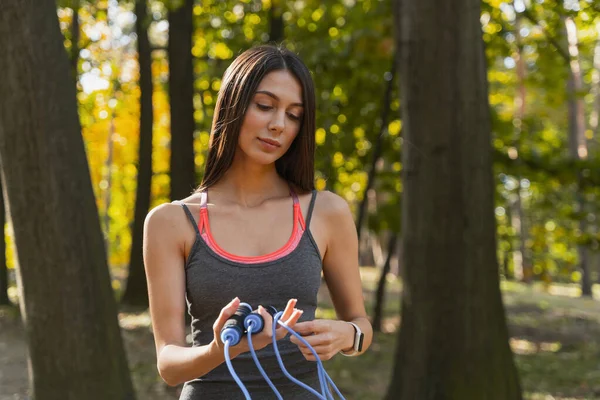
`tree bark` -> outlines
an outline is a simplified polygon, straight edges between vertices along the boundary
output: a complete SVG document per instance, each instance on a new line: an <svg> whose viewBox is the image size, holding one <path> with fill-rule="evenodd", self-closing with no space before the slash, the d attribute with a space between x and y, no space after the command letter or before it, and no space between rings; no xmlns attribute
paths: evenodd
<svg viewBox="0 0 600 400"><path fill-rule="evenodd" d="M80 31L79 11L80 7L80 0L73 0L72 11L73 13L71 27L71 44L70 59L72 75L75 82L77 82L78 76L78 65L80 49L79 47Z"/></svg>
<svg viewBox="0 0 600 400"><path fill-rule="evenodd" d="M403 175L402 230L405 243L403 255L404 267L402 302L402 322L397 342L396 359L387 399L467 400L471 399L514 400L522 398L519 381L508 341L508 333L499 285L493 193L491 131L485 62L480 21L480 2L476 0L457 0L452 2L400 0L395 15L402 29L397 42L402 55L400 68L404 141L403 152Z"/></svg>
<svg viewBox="0 0 600 400"><path fill-rule="evenodd" d="M148 307L148 299L147 284L143 260L142 244L143 240L143 230L144 222L150 206L151 194L152 161L153 111L152 101L153 97L153 89L151 63L151 50L147 31L148 23L146 0L136 0L135 11L137 18L136 27L140 75L140 132L138 172L134 220L132 234L132 243L130 255L129 275L125 291L122 300L125 304L144 307Z"/></svg>
<svg viewBox="0 0 600 400"><path fill-rule="evenodd" d="M21 312L24 319L29 351L30 379L35 400L78 400L133 399L134 395L117 319L117 311L107 266L99 221L77 111L76 92L71 78L69 60L64 48L54 0L3 0L0 13L0 46L3 50L0 65L3 77L0 81L0 96L11 100L0 102L0 155L9 211L14 225L16 247L19 261L19 280L21 287Z"/></svg>
<svg viewBox="0 0 600 400"><path fill-rule="evenodd" d="M171 200L177 200L189 196L196 186L196 181L194 155L194 133L195 127L193 97L193 87L194 83L192 54L193 12L193 0L185 0L182 6L175 10L169 10L169 38L168 42L169 50L169 88L171 123L171 156L170 160L171 176Z"/></svg>
<svg viewBox="0 0 600 400"><path fill-rule="evenodd" d="M0 305L10 305L11 303L8 294L8 288L9 284L8 279L8 271L6 259L6 246L5 227L6 221L5 206L3 192L3 183L0 177L0 227L1 231L0 250Z"/></svg>
<svg viewBox="0 0 600 400"><path fill-rule="evenodd" d="M383 265L376 292L375 302L373 312L373 317L372 322L374 332L381 332L382 326L383 307L385 294L385 288L387 281L387 276L391 268L391 261L397 246L397 239L398 235L395 232L391 234L388 245L388 253L384 265Z"/></svg>

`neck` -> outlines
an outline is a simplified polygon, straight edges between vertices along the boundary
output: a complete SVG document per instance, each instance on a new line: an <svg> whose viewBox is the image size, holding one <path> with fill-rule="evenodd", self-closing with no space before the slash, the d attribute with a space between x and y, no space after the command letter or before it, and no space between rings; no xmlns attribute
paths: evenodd
<svg viewBox="0 0 600 400"><path fill-rule="evenodd" d="M252 163L238 162L242 160L234 160L232 165L218 182L209 189L213 192L221 195L230 201L246 206L255 206L270 198L277 197L284 197L289 195L289 187L287 183L277 172L274 164L262 165Z"/></svg>

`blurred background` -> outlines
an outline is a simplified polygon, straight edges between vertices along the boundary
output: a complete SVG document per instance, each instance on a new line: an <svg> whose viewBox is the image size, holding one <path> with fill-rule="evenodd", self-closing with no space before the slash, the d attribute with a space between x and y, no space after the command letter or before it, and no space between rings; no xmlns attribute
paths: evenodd
<svg viewBox="0 0 600 400"><path fill-rule="evenodd" d="M238 53L257 43L282 43L299 54L312 72L317 87L316 188L335 192L347 200L353 212L360 238L360 261L367 307L377 332L371 350L357 359L337 357L325 364L336 383L352 399L381 399L386 395L392 374L400 317L404 245L401 223L403 129L397 55L392 0L151 0L137 3L130 0L58 0L55 9L76 92L79 117L102 232L131 378L139 399L177 399L178 388L168 388L157 375L141 253L141 229L148 209L187 196L202 178L213 111L223 72ZM525 399L600 399L600 145L600 4L595 0L483 0L480 18L486 57L492 127L491 134L498 270L512 349ZM17 263L12 223L8 214L5 231L6 261L0 265L0 399L26 399L30 395L27 367L27 348L18 305L20 301L15 270ZM318 316L328 318L336 315L323 289Z"/></svg>

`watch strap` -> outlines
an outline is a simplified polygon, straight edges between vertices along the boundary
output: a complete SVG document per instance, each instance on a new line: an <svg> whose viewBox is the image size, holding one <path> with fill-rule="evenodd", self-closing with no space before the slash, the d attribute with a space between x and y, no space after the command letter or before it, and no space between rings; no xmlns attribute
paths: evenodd
<svg viewBox="0 0 600 400"><path fill-rule="evenodd" d="M355 331L353 346L352 350L344 352L345 351L340 351L341 354L345 356L355 356L359 354L362 350L364 335L358 325L354 323L349 321L344 321L350 324L354 327Z"/></svg>

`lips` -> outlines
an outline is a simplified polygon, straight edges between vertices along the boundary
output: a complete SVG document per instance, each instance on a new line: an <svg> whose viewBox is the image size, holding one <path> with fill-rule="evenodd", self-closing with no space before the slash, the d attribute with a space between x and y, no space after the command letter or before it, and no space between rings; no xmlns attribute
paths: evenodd
<svg viewBox="0 0 600 400"><path fill-rule="evenodd" d="M281 145L280 143L274 140L267 138L257 138L261 141L268 144L276 147L280 147Z"/></svg>

